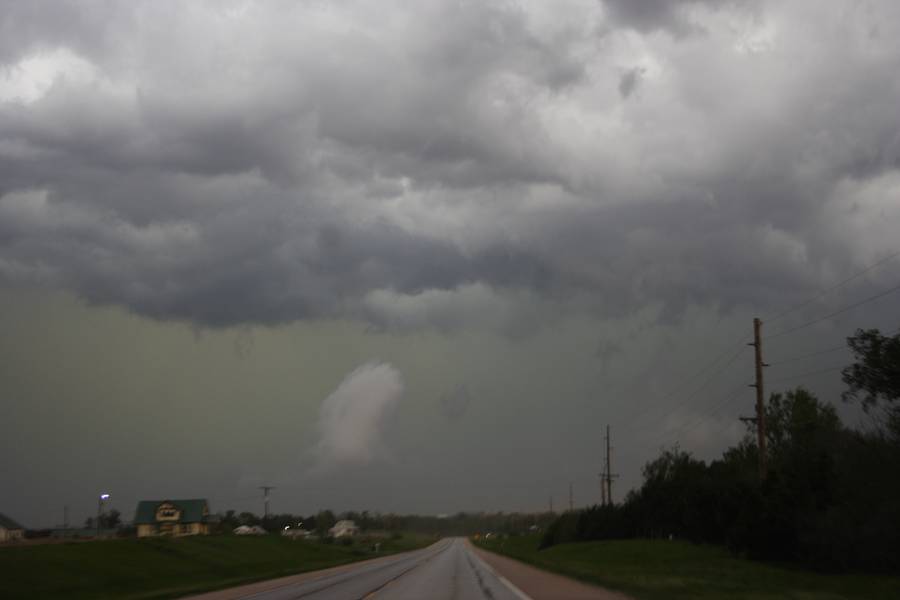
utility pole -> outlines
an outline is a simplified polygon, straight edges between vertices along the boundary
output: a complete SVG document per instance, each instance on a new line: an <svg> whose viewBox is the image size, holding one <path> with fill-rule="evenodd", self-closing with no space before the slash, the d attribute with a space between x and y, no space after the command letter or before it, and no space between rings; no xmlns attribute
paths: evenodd
<svg viewBox="0 0 900 600"><path fill-rule="evenodd" d="M754 342L747 345L754 346L755 378L755 383L749 386L756 388L756 416L752 418L742 417L742 421L755 423L757 431L758 451L758 469L760 481L765 481L767 474L767 448L765 414L763 368L769 366L762 360L761 329L762 321L758 318L753 319Z"/></svg>
<svg viewBox="0 0 900 600"><path fill-rule="evenodd" d="M574 511L573 489L573 485L571 481L569 484L569 509L570 511Z"/></svg>
<svg viewBox="0 0 900 600"><path fill-rule="evenodd" d="M264 496L264 520L267 520L269 516L269 491L277 488L273 486L259 486L259 489L263 490Z"/></svg>
<svg viewBox="0 0 900 600"><path fill-rule="evenodd" d="M600 473L600 477L601 499L601 506L606 506L606 483L605 472L602 473Z"/></svg>
<svg viewBox="0 0 900 600"><path fill-rule="evenodd" d="M107 493L101 493L98 498L98 504L96 524L96 536L99 540L101 533L101 525L102 511L104 502L110 498L110 495Z"/></svg>
<svg viewBox="0 0 900 600"><path fill-rule="evenodd" d="M611 468L611 450L610 427L611 426L607 425L606 432L606 467L604 475L605 487L606 503L610 505L614 505L612 493L612 480L618 476L617 474L613 474Z"/></svg>

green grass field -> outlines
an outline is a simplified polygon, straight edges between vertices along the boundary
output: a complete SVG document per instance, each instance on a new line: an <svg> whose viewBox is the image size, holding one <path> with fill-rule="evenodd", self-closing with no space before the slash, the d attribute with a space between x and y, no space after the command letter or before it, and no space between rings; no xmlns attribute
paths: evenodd
<svg viewBox="0 0 900 600"><path fill-rule="evenodd" d="M353 562L375 556L368 544L359 543L349 546L308 541L293 541L276 536L197 536L174 539L133 539L42 545L0 547L0 595L5 599L65 598L70 599L104 598L143 599L169 598ZM380 555L423 547L435 540L406 534L400 539L383 541Z"/></svg>
<svg viewBox="0 0 900 600"><path fill-rule="evenodd" d="M769 600L780 599L803 600L881 600L900 599L900 578L863 575L826 575L736 558L724 549L675 541L630 540L563 544L541 551L537 550L538 538L529 536L477 542L481 547L557 572L624 592L640 600Z"/></svg>

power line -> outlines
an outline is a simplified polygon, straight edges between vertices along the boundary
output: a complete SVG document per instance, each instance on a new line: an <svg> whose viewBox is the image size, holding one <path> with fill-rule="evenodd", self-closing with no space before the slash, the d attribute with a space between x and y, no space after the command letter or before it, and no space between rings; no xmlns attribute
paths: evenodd
<svg viewBox="0 0 900 600"><path fill-rule="evenodd" d="M672 407L660 420L664 420L682 408L693 399L704 389L719 375L732 364L736 361L738 357L746 351L746 347L742 346L737 352L732 355L726 363L709 377L697 388L681 402Z"/></svg>
<svg viewBox="0 0 900 600"><path fill-rule="evenodd" d="M684 389L686 385L696 379L701 375L718 364L730 349L739 346L741 350L745 349L744 344L747 338L747 335L743 335L733 343L723 347L714 360L707 364L701 369L679 383L670 391L660 399L662 403L679 395L679 392ZM647 405L631 417L628 421L629 424L633 423L653 412L659 406L659 402L655 405ZM734 361L736 357L732 357L720 370L716 372L697 389L688 396L685 402L689 401L695 394L701 390L717 375Z"/></svg>
<svg viewBox="0 0 900 600"><path fill-rule="evenodd" d="M786 335L839 315L900 290L900 284L881 292L840 308L826 315L762 338L759 334L759 326L762 322L758 319L754 320L755 332L754 343L750 344L756 346L756 383L752 386L757 388L757 417L749 420L756 421L762 458L765 452L764 409L762 394L762 367L771 366L762 362L760 351L761 341ZM900 255L900 251L896 251L802 302L765 319L769 324L808 305L838 288L843 286ZM742 344L741 348L716 370L696 389L682 401L665 414L663 421L688 403L714 379L733 363L744 350L743 343L747 336L741 336L736 343ZM724 400L714 405L712 413L703 416L698 420L682 425L674 431L674 438L696 428L738 397L743 387L742 385ZM720 362L730 346L721 351L712 362L708 364L674 388L664 399L674 397L679 389L711 369ZM846 345L841 345L787 358L772 364L776 366L845 349ZM770 385L843 369L845 366L835 366L803 373L771 381ZM632 417L631 423L646 415L648 411L644 410ZM760 462L760 477L764 480L766 471L765 464ZM673 440L671 432L666 439Z"/></svg>
<svg viewBox="0 0 900 600"><path fill-rule="evenodd" d="M844 344L821 350L791 357L773 363L769 363L768 367L774 367L804 359L841 350L847 350L848 346L845 342Z"/></svg>
<svg viewBox="0 0 900 600"><path fill-rule="evenodd" d="M833 312L818 318L765 337L764 339L774 339L789 334L817 323L831 318L878 299L900 290L900 285L895 286L877 294L843 307Z"/></svg>
<svg viewBox="0 0 900 600"><path fill-rule="evenodd" d="M734 363L737 358L746 351L746 347L743 343L744 337L741 340L742 345L735 354L731 355L727 362L723 365L715 372L708 377L704 383L693 391L690 395L663 415L660 421L663 422L689 403L693 399L714 379L732 364ZM744 389L744 385L742 384L740 389Z"/></svg>
<svg viewBox="0 0 900 600"><path fill-rule="evenodd" d="M782 378L769 382L771 384L784 382L824 373L839 370L846 368L846 365L840 365L807 372Z"/></svg>
<svg viewBox="0 0 900 600"><path fill-rule="evenodd" d="M814 296L775 315L763 320L767 323L773 322L811 303L838 288L843 286L895 258L900 256L900 249L869 265L861 270L820 292ZM859 306L878 299L900 289L899 285L885 291L852 304L819 318L762 338L769 339L779 337L841 314ZM717 364L725 354L726 350L737 344L742 344L747 336L741 336L735 344L729 345L714 360L699 371L679 384L671 393L663 398L666 399L674 396L676 390L697 377ZM767 366L773 366L796 361L801 359L824 354L846 348L846 344L802 355L791 357ZM741 352L734 355L717 371L679 405L674 408L679 408L688 402L714 378L732 363ZM636 418L644 417L646 411L638 414ZM666 414L665 418L671 415L674 410Z"/></svg>
<svg viewBox="0 0 900 600"><path fill-rule="evenodd" d="M675 437L693 430L698 426L706 421L711 417L716 416L720 410L738 398L746 389L746 384L741 384L722 400L714 405L710 413L702 416L699 420L683 425L676 429L667 436L668 441L672 441Z"/></svg>
<svg viewBox="0 0 900 600"><path fill-rule="evenodd" d="M769 324L795 311L808 305L836 289L874 269L894 258L900 255L900 251L897 251L864 268L860 271L841 281L823 290L814 296L775 315L771 317L765 318L762 320Z"/></svg>

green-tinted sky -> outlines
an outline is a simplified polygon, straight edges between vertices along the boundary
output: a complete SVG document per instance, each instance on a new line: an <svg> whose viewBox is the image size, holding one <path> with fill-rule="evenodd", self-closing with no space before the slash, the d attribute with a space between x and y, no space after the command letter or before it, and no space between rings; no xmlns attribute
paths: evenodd
<svg viewBox="0 0 900 600"><path fill-rule="evenodd" d="M851 357L838 346L858 327L898 328L900 206L900 4L891 0L633 1L629 0L256 2L247 1L0 2L0 511L31 525L54 525L67 504L77 522L91 513L102 490L127 517L140 498L202 496L217 509L261 509L259 484L276 485L272 509L307 513L324 507L389 511L530 510L566 503L570 481L578 504L597 500L605 424L611 424L619 494L640 481L640 468L662 445L677 442L703 457L714 457L743 433L738 418L752 410L750 320L763 316L768 389L807 384L828 401L840 402L840 369ZM861 424L854 407L840 407L851 425Z"/></svg>

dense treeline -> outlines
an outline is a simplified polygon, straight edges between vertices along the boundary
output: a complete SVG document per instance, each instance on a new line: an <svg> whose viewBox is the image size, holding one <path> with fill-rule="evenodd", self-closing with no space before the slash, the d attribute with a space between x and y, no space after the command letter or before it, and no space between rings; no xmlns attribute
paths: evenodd
<svg viewBox="0 0 900 600"><path fill-rule="evenodd" d="M629 494L622 504L566 513L550 526L541 544L545 547L561 542L636 537L661 538L675 537L700 542L722 544L753 558L797 562L825 570L860 569L900 572L900 357L900 336L883 337L876 330L860 331L848 341L857 361L842 372L848 389L843 396L846 401L860 401L876 424L867 432L844 427L831 404L826 404L804 389L772 394L766 406L769 471L766 479L760 483L757 470L758 449L752 434L707 465L676 448L667 450L643 468L644 485Z"/></svg>
<svg viewBox="0 0 900 600"><path fill-rule="evenodd" d="M439 516L404 515L349 511L337 515L330 510L323 510L314 515L306 516L287 514L276 514L264 519L250 512L237 513L230 511L220 516L220 532L227 532L240 525L259 525L271 532L277 532L289 527L300 527L324 536L338 519L351 519L364 532L407 532L441 536L456 536L490 532L508 534L518 534L526 532L533 528L546 529L556 517L550 513L469 513L461 512L453 515Z"/></svg>

